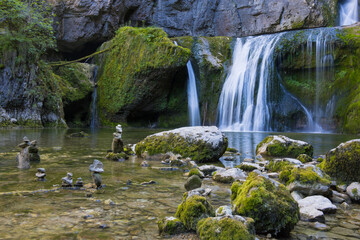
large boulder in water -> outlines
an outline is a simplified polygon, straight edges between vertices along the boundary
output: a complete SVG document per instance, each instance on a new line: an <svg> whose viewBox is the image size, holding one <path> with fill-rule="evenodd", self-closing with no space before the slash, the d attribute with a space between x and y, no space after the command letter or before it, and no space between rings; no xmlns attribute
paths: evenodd
<svg viewBox="0 0 360 240"><path fill-rule="evenodd" d="M225 135L215 126L208 127L186 127L158 133L147 137L143 140L136 144L135 151L138 156L141 156L146 151L149 155L164 154L168 152L172 152L176 154L180 154L183 158L189 157L194 160L200 162L208 162L217 161L224 153L228 145L228 141Z"/></svg>
<svg viewBox="0 0 360 240"><path fill-rule="evenodd" d="M261 142L257 145L256 150L257 155L272 157L284 157L297 158L301 154L306 154L313 157L313 148L310 144L303 141L291 139L285 136L279 135L272 135L267 137Z"/></svg>
<svg viewBox="0 0 360 240"><path fill-rule="evenodd" d="M248 177L244 183L234 182L231 188L231 200L233 211L236 214L248 217L253 218L255 222L255 228L257 233L262 234L270 233L276 235L287 235L293 228L299 219L299 207L295 200L291 197L290 193L283 184L281 184L262 175L255 171L248 176Z"/></svg>
<svg viewBox="0 0 360 240"><path fill-rule="evenodd" d="M337 147L331 150L326 154L326 158L320 165L323 171L324 171L331 176L339 180L347 182L351 182L355 181L360 182L360 139L356 139L343 143L342 143Z"/></svg>

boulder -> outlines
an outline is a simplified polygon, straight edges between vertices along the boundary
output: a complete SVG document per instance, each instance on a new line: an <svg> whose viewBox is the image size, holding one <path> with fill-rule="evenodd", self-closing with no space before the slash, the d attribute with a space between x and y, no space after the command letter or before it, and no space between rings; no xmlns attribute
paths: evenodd
<svg viewBox="0 0 360 240"><path fill-rule="evenodd" d="M316 208L309 206L311 207L301 207L300 210L300 219L303 221L318 222L325 223L325 217L323 212L316 209Z"/></svg>
<svg viewBox="0 0 360 240"><path fill-rule="evenodd" d="M202 184L202 182L199 176L197 175L191 175L193 176L189 177L184 185L185 189L188 191L198 188L200 188Z"/></svg>
<svg viewBox="0 0 360 240"><path fill-rule="evenodd" d="M276 236L281 235L287 235L293 228L299 219L299 210L297 202L291 197L290 193L283 184L276 183L275 181L270 179L265 176L261 175L256 170L250 174L244 183L234 182L231 188L231 200L233 212L240 215L250 217L254 219L255 223L256 232L260 234L270 233Z"/></svg>
<svg viewBox="0 0 360 240"><path fill-rule="evenodd" d="M337 147L331 150L326 154L326 159L319 165L323 170L332 177L345 182L351 182L356 181L360 182L360 139L356 139L343 143L342 143Z"/></svg>
<svg viewBox="0 0 360 240"><path fill-rule="evenodd" d="M304 167L296 166L291 168L285 169L281 172L279 177L281 181L287 185L287 189L291 192L296 191L306 196L313 195L319 195L330 196L331 194L330 186L331 184L329 177L317 172L311 167Z"/></svg>
<svg viewBox="0 0 360 240"><path fill-rule="evenodd" d="M261 170L265 169L263 168L265 167L261 167L259 164L248 162L243 162L239 165L235 167L238 168L244 171L249 172L250 172L256 169Z"/></svg>
<svg viewBox="0 0 360 240"><path fill-rule="evenodd" d="M310 196L302 199L298 201L298 203L300 208L311 207L316 209L325 213L335 213L337 209L337 208L334 204L333 205L329 199L323 196L317 195L313 195L315 196Z"/></svg>
<svg viewBox="0 0 360 240"><path fill-rule="evenodd" d="M233 216L231 207L229 206L222 206L218 208L215 213L216 217L229 216Z"/></svg>
<svg viewBox="0 0 360 240"><path fill-rule="evenodd" d="M179 218L183 223L188 230L196 230L196 226L201 219L215 216L214 210L212 206L206 199L206 198L201 196L195 195L188 197L187 193L185 193L182 202L178 207L175 217Z"/></svg>
<svg viewBox="0 0 360 240"><path fill-rule="evenodd" d="M206 176L212 176L213 172L221 170L224 170L225 168L220 167L212 165L203 165L197 168Z"/></svg>
<svg viewBox="0 0 360 240"><path fill-rule="evenodd" d="M296 158L299 160L303 163L305 163L313 161L313 158L306 154L301 154Z"/></svg>
<svg viewBox="0 0 360 240"><path fill-rule="evenodd" d="M213 180L218 182L225 183L229 183L233 182L237 180L245 180L247 176L241 169L237 168L233 168L229 169L225 169L214 172L213 176Z"/></svg>
<svg viewBox="0 0 360 240"><path fill-rule="evenodd" d="M294 140L282 135L270 135L257 145L256 150L256 155L260 155L264 157L284 157L297 158L301 154L306 154L312 157L313 155L313 146L308 143L298 140Z"/></svg>
<svg viewBox="0 0 360 240"><path fill-rule="evenodd" d="M146 151L151 155L160 154L165 154L170 151L174 153L179 154L184 158L189 157L195 161L200 162L210 162L217 161L222 156L226 149L228 144L228 140L215 125L210 127L186 127L158 133L147 137L143 140L136 144L136 154L139 156Z"/></svg>
<svg viewBox="0 0 360 240"><path fill-rule="evenodd" d="M159 221L158 222L159 234L162 235L169 235L169 236L186 232L186 229L183 223L178 218L172 217L165 217L165 218Z"/></svg>
<svg viewBox="0 0 360 240"><path fill-rule="evenodd" d="M204 178L206 176L197 168L192 168L189 172L188 176L190 177L194 175L198 175L200 178Z"/></svg>
<svg viewBox="0 0 360 240"><path fill-rule="evenodd" d="M354 182L350 184L346 189L346 193L350 196L351 200L355 201L359 201L360 199L360 183L358 182Z"/></svg>
<svg viewBox="0 0 360 240"><path fill-rule="evenodd" d="M197 225L197 233L202 240L223 239L229 239L250 240L255 240L254 220L250 218L246 219L240 216L227 216L229 215L221 217L212 217L200 220Z"/></svg>

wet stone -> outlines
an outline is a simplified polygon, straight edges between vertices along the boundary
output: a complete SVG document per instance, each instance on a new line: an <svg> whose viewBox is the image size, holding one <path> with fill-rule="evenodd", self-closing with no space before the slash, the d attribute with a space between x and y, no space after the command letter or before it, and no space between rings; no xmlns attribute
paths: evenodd
<svg viewBox="0 0 360 240"><path fill-rule="evenodd" d="M72 177L73 176L72 173L67 173L67 176L62 178L62 187L72 187L73 180Z"/></svg>

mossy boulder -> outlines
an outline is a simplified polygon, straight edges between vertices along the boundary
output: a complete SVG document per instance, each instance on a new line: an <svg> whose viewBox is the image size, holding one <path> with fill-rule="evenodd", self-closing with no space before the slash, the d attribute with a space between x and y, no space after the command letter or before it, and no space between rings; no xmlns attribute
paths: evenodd
<svg viewBox="0 0 360 240"><path fill-rule="evenodd" d="M115 161L123 161L129 159L129 157L125 152L117 153L109 152L111 153L109 153L104 157L108 160Z"/></svg>
<svg viewBox="0 0 360 240"><path fill-rule="evenodd" d="M347 142L342 143L337 147L331 150L326 154L326 158L320 165L323 171L324 171L332 177L345 182L353 182L355 181L360 182L360 139L355 139Z"/></svg>
<svg viewBox="0 0 360 240"><path fill-rule="evenodd" d="M331 182L329 176L321 172L321 170L313 166L302 167L297 166L285 169L281 172L279 177L282 182L287 185L287 189L292 192L295 191L302 194L306 196L315 195L322 195L327 196L331 194L330 187Z"/></svg>
<svg viewBox="0 0 360 240"><path fill-rule="evenodd" d="M199 162L210 162L217 161L224 153L228 144L228 140L217 127L213 126L209 127L186 127L158 133L147 137L143 140L136 144L135 151L138 156L140 156L144 153L147 152L149 156L160 154L165 154L168 152L172 152L176 154L180 154L183 158L189 157L193 160Z"/></svg>
<svg viewBox="0 0 360 240"><path fill-rule="evenodd" d="M250 226L249 230L249 225L253 225L253 220L248 218L251 224L249 222L247 226L244 222L238 219L244 219L239 216L227 216L225 217L216 217L208 218L200 220L197 226L197 233L202 240L212 240L216 239L221 240L255 240L255 232Z"/></svg>
<svg viewBox="0 0 360 240"><path fill-rule="evenodd" d="M204 218L210 217L214 217L215 215L214 209L213 209L212 205L208 202L206 198L201 196L195 195L188 197L187 198L187 193L185 193L183 199L182 203L179 205L176 213L175 216L180 219L188 230L196 230L196 226L199 221Z"/></svg>
<svg viewBox="0 0 360 240"><path fill-rule="evenodd" d="M274 181L253 171L248 177L244 183L234 182L231 188L231 201L234 213L252 218L254 219L255 223L256 232L261 234L270 233L276 236L289 234L299 219L299 208L295 200L291 197L290 193L283 184Z"/></svg>
<svg viewBox="0 0 360 240"><path fill-rule="evenodd" d="M202 184L202 182L199 176L197 175L194 175L190 176L187 180L184 185L185 189L188 191L198 188L200 188Z"/></svg>
<svg viewBox="0 0 360 240"><path fill-rule="evenodd" d="M194 175L196 175L200 177L200 178L204 178L204 174L198 169L196 168L194 168L190 170L188 176L190 177Z"/></svg>
<svg viewBox="0 0 360 240"><path fill-rule="evenodd" d="M285 158L283 159L276 159L270 160L266 166L265 167L266 170L273 172L280 172L286 169L290 169L294 166L303 164L299 161L300 160L289 158Z"/></svg>
<svg viewBox="0 0 360 240"><path fill-rule="evenodd" d="M306 154L301 154L296 158L299 160L303 163L305 163L313 161L312 157L311 157Z"/></svg>
<svg viewBox="0 0 360 240"><path fill-rule="evenodd" d="M143 28L123 27L118 29L114 38L109 42L103 44L100 50L109 50L97 59L100 66L98 82L99 98L98 106L101 111L101 120L103 125L110 125L115 122L130 122L143 121L143 124L147 124L152 121L158 121L157 116L163 112L174 113L184 112L186 117L186 105L182 103L186 100L186 95L183 90L186 84L186 75L180 79L176 78L184 72L186 74L186 64L190 57L190 50L176 45L168 38L166 33L162 29L153 27ZM187 119L185 118L183 124L187 124Z"/></svg>
<svg viewBox="0 0 360 240"><path fill-rule="evenodd" d="M301 154L306 154L313 157L313 146L308 143L302 141L296 140L291 139L285 136L279 135L272 135L267 137L261 142L257 145L256 150L256 154L265 157L284 157L297 158Z"/></svg>
<svg viewBox="0 0 360 240"><path fill-rule="evenodd" d="M169 235L169 236L182 233L187 231L183 223L178 218L172 217L165 217L165 218L157 222L158 226L160 236L161 235L165 235L165 236Z"/></svg>

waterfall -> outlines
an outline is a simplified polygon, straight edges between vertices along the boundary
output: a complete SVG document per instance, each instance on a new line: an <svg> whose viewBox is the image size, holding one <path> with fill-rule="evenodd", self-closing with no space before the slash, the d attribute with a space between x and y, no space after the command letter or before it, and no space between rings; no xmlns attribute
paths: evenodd
<svg viewBox="0 0 360 240"><path fill-rule="evenodd" d="M93 79L94 85L94 90L92 95L91 110L91 118L90 125L91 129L94 129L96 127L98 127L98 115L96 102L97 100L97 72L98 68L96 66L94 69Z"/></svg>
<svg viewBox="0 0 360 240"><path fill-rule="evenodd" d="M340 2L339 1L339 6L340 22L340 26L342 26L354 24L354 23L359 21L358 12L358 0L344 0Z"/></svg>
<svg viewBox="0 0 360 240"><path fill-rule="evenodd" d="M336 33L330 29L323 28L325 29L317 29L312 31L307 40L307 59L313 59L313 49L315 45L315 70L316 92L315 101L313 109L313 115L317 126L322 123L326 119L333 116L326 114L334 111L330 111L326 108L330 108L333 106L329 105L324 106L320 98L323 94L323 89L322 88L326 87L326 82L333 81L334 77L334 60L333 55L334 49L333 42L336 37ZM318 127L314 130L318 132L323 130ZM313 69L309 68L309 77Z"/></svg>
<svg viewBox="0 0 360 240"><path fill-rule="evenodd" d="M270 107L268 101L268 88L270 81L274 74L274 61L273 54L275 46L283 34L276 34L253 37L241 38L237 39L233 55L233 64L231 68L230 73L226 79L219 100L219 125L222 130L231 131L271 131L270 120Z"/></svg>
<svg viewBox="0 0 360 240"><path fill-rule="evenodd" d="M188 103L189 121L190 125L193 126L200 126L201 124L200 119L200 115L198 97L197 92L195 75L192 66L191 61L188 61L187 66L188 74L189 76L187 84Z"/></svg>

